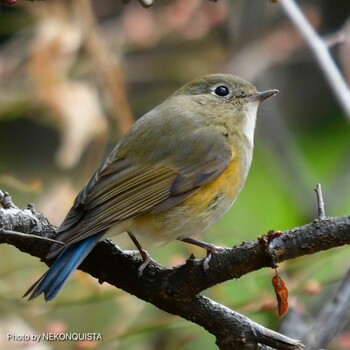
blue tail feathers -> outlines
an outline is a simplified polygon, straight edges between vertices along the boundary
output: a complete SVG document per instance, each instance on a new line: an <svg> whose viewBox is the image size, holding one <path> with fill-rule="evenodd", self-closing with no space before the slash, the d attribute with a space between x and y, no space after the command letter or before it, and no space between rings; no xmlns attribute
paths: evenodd
<svg viewBox="0 0 350 350"><path fill-rule="evenodd" d="M64 286L71 274L75 271L90 252L101 238L103 234L96 234L80 241L67 246L60 254L46 273L35 283L31 287L24 295L23 298L30 294L29 300L33 299L43 293L44 293L46 301L52 300Z"/></svg>

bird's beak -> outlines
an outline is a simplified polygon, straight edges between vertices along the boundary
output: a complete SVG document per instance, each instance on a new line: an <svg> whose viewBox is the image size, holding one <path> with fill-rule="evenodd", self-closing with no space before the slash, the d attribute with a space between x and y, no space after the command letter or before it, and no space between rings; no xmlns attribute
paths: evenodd
<svg viewBox="0 0 350 350"><path fill-rule="evenodd" d="M277 90L266 90L268 91L261 92L257 92L251 96L250 95L250 100L252 101L256 101L261 102L275 95L280 91Z"/></svg>

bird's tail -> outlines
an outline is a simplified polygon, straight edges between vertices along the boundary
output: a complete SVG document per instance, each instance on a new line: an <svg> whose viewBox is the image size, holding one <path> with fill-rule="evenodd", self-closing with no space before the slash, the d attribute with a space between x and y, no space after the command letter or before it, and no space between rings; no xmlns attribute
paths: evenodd
<svg viewBox="0 0 350 350"><path fill-rule="evenodd" d="M72 244L66 247L57 258L47 272L36 282L30 287L23 297L30 295L29 300L33 299L43 293L44 293L46 301L52 300L63 287L70 275L75 271L101 238L104 233L100 233L86 238L78 242Z"/></svg>

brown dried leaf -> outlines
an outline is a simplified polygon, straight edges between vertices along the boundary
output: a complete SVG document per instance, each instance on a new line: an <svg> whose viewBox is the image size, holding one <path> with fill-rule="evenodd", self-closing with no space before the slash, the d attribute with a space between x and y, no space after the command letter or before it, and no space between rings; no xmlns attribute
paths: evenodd
<svg viewBox="0 0 350 350"><path fill-rule="evenodd" d="M272 279L272 284L274 288L275 291L278 304L278 310L279 316L282 316L286 314L288 310L288 290L282 278L278 275L277 271L276 270L276 274Z"/></svg>

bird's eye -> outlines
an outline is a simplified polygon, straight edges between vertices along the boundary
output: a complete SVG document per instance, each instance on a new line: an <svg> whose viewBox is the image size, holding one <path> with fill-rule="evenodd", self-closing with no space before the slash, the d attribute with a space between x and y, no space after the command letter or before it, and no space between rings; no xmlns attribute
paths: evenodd
<svg viewBox="0 0 350 350"><path fill-rule="evenodd" d="M218 86L214 91L214 93L218 96L223 97L228 95L229 93L229 89L225 86L221 85L223 86Z"/></svg>

